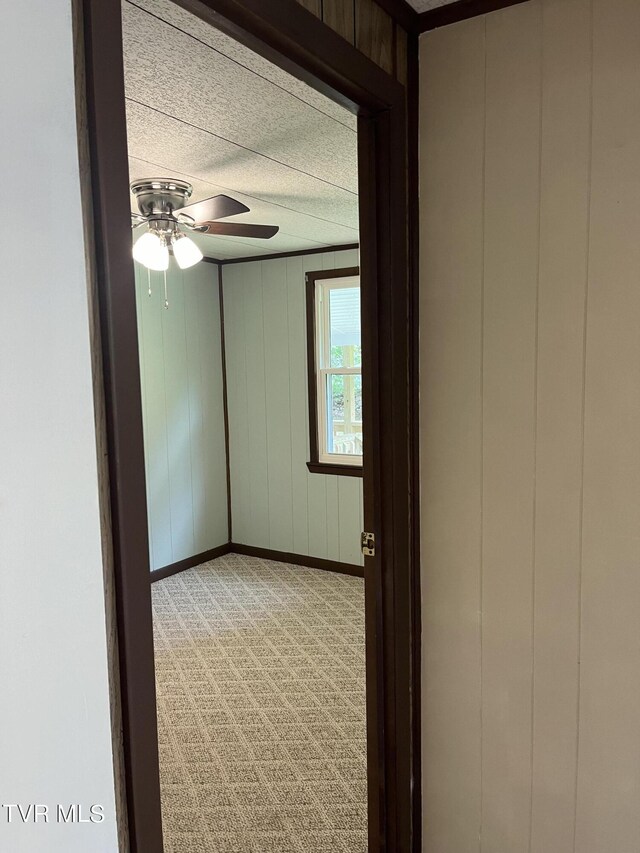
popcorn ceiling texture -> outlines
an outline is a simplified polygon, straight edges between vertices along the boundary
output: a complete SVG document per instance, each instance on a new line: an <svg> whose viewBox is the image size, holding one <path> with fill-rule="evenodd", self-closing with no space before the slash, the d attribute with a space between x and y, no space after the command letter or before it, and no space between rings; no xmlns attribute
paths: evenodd
<svg viewBox="0 0 640 853"><path fill-rule="evenodd" d="M126 27L132 24L130 15L145 11L174 29L167 28L167 32L179 30L197 40L238 65L252 71L254 75L259 76L285 91L356 131L358 118L343 107L239 42L208 24L195 15L182 8L172 0L123 0L123 14Z"/></svg>
<svg viewBox="0 0 640 853"><path fill-rule="evenodd" d="M281 232L270 240L241 240L237 238L195 238L204 253L221 259L358 242L357 136L355 115L168 0L126 0L122 4L128 149L130 158L130 179L161 176L180 177L194 185L193 202L222 192L238 198L252 209L233 220L278 225ZM132 209L138 209L132 196Z"/></svg>
<svg viewBox="0 0 640 853"><path fill-rule="evenodd" d="M363 579L231 554L153 584L153 600L163 818L166 853L365 853L367 848L364 608Z"/></svg>

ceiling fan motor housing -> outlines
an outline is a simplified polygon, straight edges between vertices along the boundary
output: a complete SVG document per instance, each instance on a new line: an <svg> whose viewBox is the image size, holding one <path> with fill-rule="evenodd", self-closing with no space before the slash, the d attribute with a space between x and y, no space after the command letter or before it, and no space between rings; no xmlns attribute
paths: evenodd
<svg viewBox="0 0 640 853"><path fill-rule="evenodd" d="M130 187L136 198L140 212L145 217L174 217L174 210L179 210L185 206L192 193L192 185L181 180L157 179L152 178L133 182Z"/></svg>
<svg viewBox="0 0 640 853"><path fill-rule="evenodd" d="M195 203L187 204L192 192L192 185L187 182L175 179L159 178L148 178L132 182L130 188L136 199L140 213L132 215L132 224L135 229L145 221L149 230L165 238L172 238L182 229L210 235L245 237L268 239L274 236L279 230L278 226L253 224L244 222L218 222L217 220L249 212L249 208L241 202L224 194L220 194Z"/></svg>

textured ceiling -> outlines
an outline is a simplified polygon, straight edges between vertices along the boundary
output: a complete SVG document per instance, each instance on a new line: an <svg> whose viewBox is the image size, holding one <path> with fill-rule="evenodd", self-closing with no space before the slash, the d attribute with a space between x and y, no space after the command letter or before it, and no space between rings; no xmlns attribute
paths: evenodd
<svg viewBox="0 0 640 853"><path fill-rule="evenodd" d="M421 13L439 7L451 4L456 0L408 0L411 6L417 11Z"/></svg>
<svg viewBox="0 0 640 853"><path fill-rule="evenodd" d="M358 242L357 141L355 116L295 78L167 0L123 0L123 20L128 144L131 179L168 176L188 180L194 187L192 202L220 193L239 199L251 209L233 220L278 225L281 231L270 240L199 236L195 239L208 256L230 258Z"/></svg>

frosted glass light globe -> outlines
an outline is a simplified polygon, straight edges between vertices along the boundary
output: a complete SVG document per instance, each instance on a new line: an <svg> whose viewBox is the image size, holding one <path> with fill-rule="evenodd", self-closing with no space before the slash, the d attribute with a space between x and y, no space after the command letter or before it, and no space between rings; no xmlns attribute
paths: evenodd
<svg viewBox="0 0 640 853"><path fill-rule="evenodd" d="M169 265L169 254L168 249L163 241L157 234L147 231L137 240L133 247L133 258L146 267L152 270L161 271L167 270Z"/></svg>
<svg viewBox="0 0 640 853"><path fill-rule="evenodd" d="M203 258L203 254L193 240L183 234L174 238L172 245L173 251L176 261L181 269L186 269L200 262Z"/></svg>

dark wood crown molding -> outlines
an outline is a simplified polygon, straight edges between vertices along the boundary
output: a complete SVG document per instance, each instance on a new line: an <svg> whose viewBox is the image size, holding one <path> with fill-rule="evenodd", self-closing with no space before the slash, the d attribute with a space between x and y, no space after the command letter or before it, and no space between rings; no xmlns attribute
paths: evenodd
<svg viewBox="0 0 640 853"><path fill-rule="evenodd" d="M229 264L233 264L253 262L302 256L345 251L359 248L359 243L351 243L347 244L329 245L311 249L306 249L262 255L246 256L237 258L221 259L210 257L203 258L204 261L222 266Z"/></svg>
<svg viewBox="0 0 640 853"><path fill-rule="evenodd" d="M457 0L457 2L425 12L419 15L419 32L422 33L463 20L488 13L527 1L528 0Z"/></svg>

